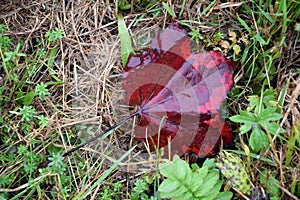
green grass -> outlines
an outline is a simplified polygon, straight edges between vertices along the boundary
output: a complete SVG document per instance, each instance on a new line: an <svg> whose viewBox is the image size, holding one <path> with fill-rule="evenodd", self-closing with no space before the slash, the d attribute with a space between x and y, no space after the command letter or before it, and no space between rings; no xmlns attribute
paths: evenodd
<svg viewBox="0 0 300 200"><path fill-rule="evenodd" d="M129 55L139 48L130 36L131 31L142 29L145 23L157 23L163 27L177 17L180 23L190 28L190 36L198 44L196 48L221 50L237 63L236 69L235 86L228 99L228 115L236 137L236 149L223 154L217 161L211 159L205 160L211 174L209 180L228 196L232 193L235 198L250 198L248 187L260 186L272 199L293 198L300 198L299 160L300 148L300 121L295 113L299 104L299 72L296 68L299 64L299 32L300 3L296 1L280 0L275 2L270 0L261 0L250 2L245 2L229 15L230 9L218 13L219 9L211 9L220 4L216 1L203 3L201 9L187 7L188 1L178 2L142 1L119 1L115 4L106 3L108 13L111 8L115 13L118 8L119 15L105 15L101 20L113 19L119 22L111 25L113 30L119 30L120 48L120 56L114 66L120 71L127 60ZM113 163L108 164L106 159L98 156L98 153L87 148L83 152L77 152L66 158L61 156L66 150L83 142L79 134L93 134L97 131L86 126L67 128L55 127L59 120L73 120L72 113L64 112L66 101L59 100L60 92L68 83L61 73L66 62L73 62L73 57L69 60L65 59L66 54L75 52L86 53L80 43L71 43L82 33L78 31L74 34L69 34L69 24L64 26L67 21L61 20L56 27L48 25L40 29L38 36L12 34L13 24L7 27L1 20L0 29L0 69L1 73L0 90L0 199L81 199L94 197L98 199L117 199L121 196L128 199L157 199L174 195L170 189L175 184L193 191L195 186L181 181L174 183L170 171L162 170L159 166L176 166L185 173L200 173L204 168L195 167L191 168L183 161L176 160L172 163L160 165L159 155L154 165L156 169L152 172L129 175L117 169L134 149L123 152ZM226 167L234 169L236 165L243 166L243 173L237 170L225 171ZM43 169L38 166L47 159L52 162ZM241 177L244 172L249 172L250 183ZM216 165L224 171L220 181ZM112 90L114 82L109 82L111 88L98 89L106 92ZM243 188L229 179L242 180ZM113 113L105 114L101 120L108 120ZM72 51L63 49L64 45L72 45ZM105 141L111 142L113 135L107 135ZM110 149L101 151L109 158ZM34 41L31 49L28 41ZM200 5L200 1L196 1L196 6ZM104 23L104 28L110 27Z"/></svg>

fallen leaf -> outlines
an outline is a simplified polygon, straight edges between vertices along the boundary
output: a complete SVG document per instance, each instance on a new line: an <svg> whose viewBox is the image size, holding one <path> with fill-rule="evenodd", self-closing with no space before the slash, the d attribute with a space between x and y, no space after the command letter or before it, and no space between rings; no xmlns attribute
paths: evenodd
<svg viewBox="0 0 300 200"><path fill-rule="evenodd" d="M233 45L234 54L237 55L241 52L241 49L239 45L235 44L236 45Z"/></svg>
<svg viewBox="0 0 300 200"><path fill-rule="evenodd" d="M230 38L229 39L234 43L238 42L237 41L236 37L237 37L236 33L230 30L229 29L229 34Z"/></svg>
<svg viewBox="0 0 300 200"><path fill-rule="evenodd" d="M168 140L171 140L171 155L177 154L182 155L186 153L194 153L202 157L213 155L219 145L222 137L224 145L231 143L233 139L230 127L223 120L220 113L220 107L228 92L233 86L233 62L225 58L222 53L217 51L203 52L191 52L190 39L185 30L176 23L173 23L163 31L156 31L148 49L135 56L130 56L123 73L124 78L123 83L123 88L125 91L125 102L130 106L137 106L136 114L140 116L134 131L136 138L143 140L150 147L151 152L157 148L165 147L165 155L168 155L167 149Z"/></svg>
<svg viewBox="0 0 300 200"><path fill-rule="evenodd" d="M230 43L229 42L225 40L221 40L220 43L221 47L226 48L224 49L229 49L230 47Z"/></svg>

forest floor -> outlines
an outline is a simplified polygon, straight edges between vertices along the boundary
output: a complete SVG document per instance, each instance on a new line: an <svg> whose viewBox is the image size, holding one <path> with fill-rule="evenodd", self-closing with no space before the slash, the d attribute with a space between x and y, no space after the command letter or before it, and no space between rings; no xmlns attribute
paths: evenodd
<svg viewBox="0 0 300 200"><path fill-rule="evenodd" d="M300 3L296 1L280 0L275 2L270 0L253 2L249 1L196 1L191 0L177 1L130 1L120 0L115 2L98 0L56 1L51 0L37 1L6 1L0 5L0 196L0 200L5 199L158 199L172 194L162 194L159 188L165 174L158 166L169 161L154 153L141 154L142 143L136 140L133 133L134 120L130 119L121 126L109 132L98 140L65 157L60 156L65 152L83 143L89 138L101 133L120 121L129 114L128 107L122 102L124 94L122 87L123 56L121 52L129 53L131 44L134 52L138 52L147 47L156 29L164 30L175 20L185 27L194 43L197 51L211 50L220 51L229 59L235 61L234 78L234 86L226 101L225 115L235 137L233 148L222 151L227 153L206 159L211 171L219 171L215 163L220 162L230 169L227 174L225 169L219 166L223 170L219 177L221 181L221 191L229 191L233 199L300 199L300 193L300 49L299 37L300 29ZM121 14L125 22L129 36L129 40L119 37ZM197 162L200 168L206 158L198 158ZM48 159L52 161L46 166L39 166ZM235 172L237 166L246 174Z"/></svg>

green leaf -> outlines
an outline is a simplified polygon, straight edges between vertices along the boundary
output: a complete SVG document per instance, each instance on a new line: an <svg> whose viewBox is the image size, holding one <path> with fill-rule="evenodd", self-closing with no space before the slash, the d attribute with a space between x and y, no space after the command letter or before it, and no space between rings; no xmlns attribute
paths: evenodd
<svg viewBox="0 0 300 200"><path fill-rule="evenodd" d="M288 142L288 148L286 154L285 162L286 166L288 166L292 160L294 152L296 151L295 148L296 144L296 140L298 139L300 143L300 121L298 120L293 126L291 132Z"/></svg>
<svg viewBox="0 0 300 200"><path fill-rule="evenodd" d="M33 92L28 92L25 96L24 93L22 91L18 91L20 92L17 92L17 102L20 104L25 105L27 106L31 104L35 96L35 93Z"/></svg>
<svg viewBox="0 0 300 200"><path fill-rule="evenodd" d="M119 35L121 43L121 52L122 62L123 66L125 66L129 57L130 54L135 54L134 50L133 50L130 36L123 17L121 14L118 14L118 27Z"/></svg>
<svg viewBox="0 0 300 200"><path fill-rule="evenodd" d="M201 185L202 185L204 180L202 179L207 175L208 171L208 167L204 166L203 167L197 170L195 176L192 176L192 180L189 180L190 187L192 192L194 192L199 189Z"/></svg>
<svg viewBox="0 0 300 200"><path fill-rule="evenodd" d="M266 45L270 42L268 41L270 40L266 41L258 34L256 34L252 37L262 45Z"/></svg>
<svg viewBox="0 0 300 200"><path fill-rule="evenodd" d="M227 152L223 152L222 156L220 160L216 165L220 169L222 173L228 180L231 183L232 187L236 189L245 194L250 194L251 187L250 176L245 166L243 161L236 155L232 153Z"/></svg>
<svg viewBox="0 0 300 200"><path fill-rule="evenodd" d="M240 134L243 134L249 131L252 127L253 123L246 123L240 127Z"/></svg>
<svg viewBox="0 0 300 200"><path fill-rule="evenodd" d="M279 187L276 185L280 185L280 183L272 174L268 175L268 171L266 170L264 170L260 176L260 181L263 186L264 184L264 189L266 186L268 193L271 193L271 198L273 197L277 197L277 199L280 199L281 191ZM268 179L265 178L268 177Z"/></svg>
<svg viewBox="0 0 300 200"><path fill-rule="evenodd" d="M174 199L174 197L182 197L183 195L187 190L187 188L182 186L182 183L169 179L167 179L163 181L159 187L158 190L160 193L160 197L163 198L170 198Z"/></svg>
<svg viewBox="0 0 300 200"><path fill-rule="evenodd" d="M218 173L214 172L209 173L207 176L206 176L202 185L201 184L201 188L195 192L195 196L198 197L202 197L206 195L214 186L217 182L219 178L219 177Z"/></svg>
<svg viewBox="0 0 300 200"><path fill-rule="evenodd" d="M276 106L277 102L276 96L277 94L276 90L272 89L272 88L265 90L263 94L263 102L267 107L269 106L273 107Z"/></svg>
<svg viewBox="0 0 300 200"><path fill-rule="evenodd" d="M252 123L256 121L255 115L254 117L252 113L245 112L247 111L240 110L240 112L239 110L240 115L236 115L229 118L230 120L234 122L245 123Z"/></svg>
<svg viewBox="0 0 300 200"><path fill-rule="evenodd" d="M16 55L20 57L23 57L21 56L25 57L27 55L23 53L17 53Z"/></svg>
<svg viewBox="0 0 300 200"><path fill-rule="evenodd" d="M162 163L164 164L160 164L159 167L160 173L164 176L171 179L176 179L176 172L173 171L173 167L171 163Z"/></svg>
<svg viewBox="0 0 300 200"><path fill-rule="evenodd" d="M200 199L197 197L205 197L205 199L215 199L218 195L223 182L219 180L219 173L213 170L209 170L208 166L199 167L194 165L192 171L187 162L180 159L178 155L174 155L173 162L162 164L160 164L160 172L163 176L167 177L161 184L158 189L161 198L166 198L182 200L183 199Z"/></svg>
<svg viewBox="0 0 300 200"><path fill-rule="evenodd" d="M165 179L160 185L158 191L164 193L169 193L174 191L179 187L182 185L177 181L175 181L171 179Z"/></svg>
<svg viewBox="0 0 300 200"><path fill-rule="evenodd" d="M59 79L55 74L54 70L53 69L54 65L54 61L58 52L59 48L57 45L56 47L51 49L48 57L47 64L49 67L48 66L48 71L51 75L52 78L59 84L63 84L64 82Z"/></svg>
<svg viewBox="0 0 300 200"><path fill-rule="evenodd" d="M276 108L275 107L271 108L273 107L268 107L268 108L264 110L260 113L258 117L260 118L260 121L274 121L278 120L282 118L282 115L278 113L274 112L276 111Z"/></svg>
<svg viewBox="0 0 300 200"><path fill-rule="evenodd" d="M174 166L172 167L174 167L174 171L176 172L177 179L181 180L185 180L186 179L188 174L191 174L191 170L187 162L180 159L178 155L174 156L174 158L175 158L173 162Z"/></svg>
<svg viewBox="0 0 300 200"><path fill-rule="evenodd" d="M176 18L176 16L173 10L172 9L167 3L163 2L162 3L163 7L165 8L170 15L174 18Z"/></svg>
<svg viewBox="0 0 300 200"><path fill-rule="evenodd" d="M280 94L278 98L278 104L280 107L281 109L283 107L285 99L287 92L287 87L285 86L283 86L282 91L281 89ZM299 68L298 70L300 70Z"/></svg>
<svg viewBox="0 0 300 200"><path fill-rule="evenodd" d="M181 180L185 180L187 175L191 173L191 168L190 170L188 163L180 159L178 155L174 155L174 158L172 164L166 163L160 165L160 171L162 175L171 179L177 180L177 179Z"/></svg>
<svg viewBox="0 0 300 200"><path fill-rule="evenodd" d="M249 33L250 35L251 33L252 32L250 28L245 21L241 18L240 18L238 14L237 13L237 17L239 21L243 26Z"/></svg>
<svg viewBox="0 0 300 200"><path fill-rule="evenodd" d="M221 189L222 183L219 179L212 189L207 192L205 196L206 199L216 199L216 198L218 195L219 190Z"/></svg>
<svg viewBox="0 0 300 200"><path fill-rule="evenodd" d="M35 93L31 91L32 92L28 92L24 97L22 100L22 103L25 105L30 105L32 102L35 96Z"/></svg>
<svg viewBox="0 0 300 200"><path fill-rule="evenodd" d="M241 61L244 65L246 61L247 60L249 55L249 51L253 44L254 43L250 44L248 47L247 45L245 49L244 49Z"/></svg>
<svg viewBox="0 0 300 200"><path fill-rule="evenodd" d="M210 169L215 168L213 167L217 167L216 166L214 159L215 158L207 158L203 164L202 167L203 165L202 169L205 165L206 166Z"/></svg>
<svg viewBox="0 0 300 200"><path fill-rule="evenodd" d="M248 99L250 103L250 107L247 108L247 111L251 111L252 110L256 107L259 106L260 101L258 96L256 95L251 95L253 96L249 96Z"/></svg>
<svg viewBox="0 0 300 200"><path fill-rule="evenodd" d="M252 132L250 136L250 145L254 152L256 153L261 150L265 149L269 144L269 142L268 138L264 132L257 126L256 125Z"/></svg>
<svg viewBox="0 0 300 200"><path fill-rule="evenodd" d="M220 192L217 197L216 199L221 200L230 200L232 198L233 194L232 192Z"/></svg>
<svg viewBox="0 0 300 200"><path fill-rule="evenodd" d="M261 125L264 129L269 131L270 134L275 135L275 132L276 134L278 128L280 127L279 124L266 122L266 123L261 124ZM286 131L282 128L280 128L279 133L283 133Z"/></svg>

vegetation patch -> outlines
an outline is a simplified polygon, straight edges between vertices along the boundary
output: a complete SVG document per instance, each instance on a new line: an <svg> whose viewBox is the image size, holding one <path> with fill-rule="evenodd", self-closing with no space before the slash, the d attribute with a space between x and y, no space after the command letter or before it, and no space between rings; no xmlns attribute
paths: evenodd
<svg viewBox="0 0 300 200"><path fill-rule="evenodd" d="M234 2L189 0L177 1L120 0L116 1L44 1L5 1L0 6L0 180L0 199L180 199L300 199L300 116L299 93L300 89L299 2L286 0L272 1L238 1ZM135 108L123 103L122 71L131 55L137 55L148 47L157 30L164 30L174 22L182 26L193 43L191 47L193 52L217 51L235 62L234 75L234 86L228 95L226 103L220 111L230 126L235 137L233 146L220 140L220 149L212 158L196 155L170 156L166 160L161 149L154 148L151 154L143 142L135 138L134 128L139 119L135 117L103 134L107 130L122 120ZM88 140L98 135L97 141L84 145ZM76 147L80 147L77 151L65 153Z"/></svg>

